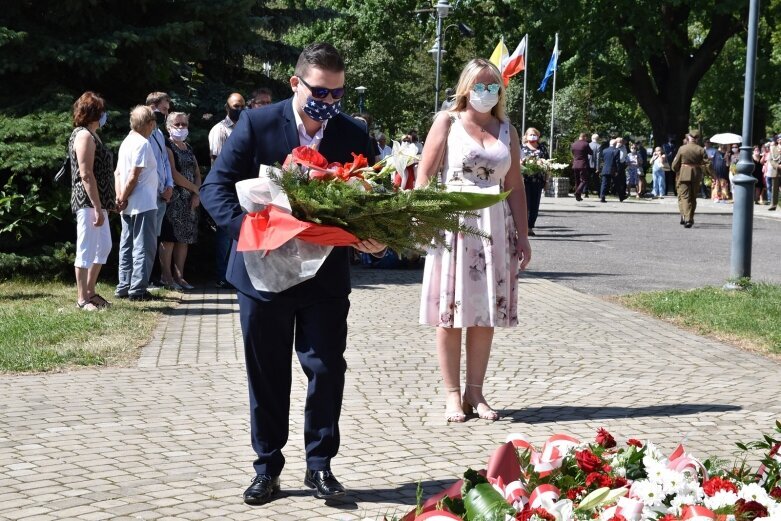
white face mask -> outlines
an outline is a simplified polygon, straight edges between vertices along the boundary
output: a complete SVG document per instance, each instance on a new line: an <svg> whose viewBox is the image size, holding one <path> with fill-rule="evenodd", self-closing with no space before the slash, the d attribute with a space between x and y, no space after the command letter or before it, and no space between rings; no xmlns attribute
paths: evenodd
<svg viewBox="0 0 781 521"><path fill-rule="evenodd" d="M171 138L177 141L185 141L188 136L189 132L189 128L170 128L169 133Z"/></svg>
<svg viewBox="0 0 781 521"><path fill-rule="evenodd" d="M538 140L539 136L533 134L528 136L527 135L527 140L532 142L536 142Z"/></svg>
<svg viewBox="0 0 781 521"><path fill-rule="evenodd" d="M498 103L499 97L499 93L491 93L487 90L477 94L473 89L470 93L470 97L469 102L472 107L479 112L484 113L490 112L494 106Z"/></svg>

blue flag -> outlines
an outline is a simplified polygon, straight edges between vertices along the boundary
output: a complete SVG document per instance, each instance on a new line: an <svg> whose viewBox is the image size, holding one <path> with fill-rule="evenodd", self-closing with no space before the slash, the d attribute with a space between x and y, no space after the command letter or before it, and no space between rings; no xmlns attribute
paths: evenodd
<svg viewBox="0 0 781 521"><path fill-rule="evenodd" d="M547 86L548 80L553 76L555 71L557 67L558 53L558 38L556 40L552 56L546 70L545 75L542 81L538 90L544 92Z"/></svg>

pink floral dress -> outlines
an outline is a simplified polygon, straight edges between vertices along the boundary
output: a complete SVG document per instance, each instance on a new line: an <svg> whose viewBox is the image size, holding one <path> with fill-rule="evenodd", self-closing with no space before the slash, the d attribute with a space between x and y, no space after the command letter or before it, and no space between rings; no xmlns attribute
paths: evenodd
<svg viewBox="0 0 781 521"><path fill-rule="evenodd" d="M475 236L445 232L447 248L432 248L426 253L419 323L435 326L460 328L473 326L506 327L517 325L517 277L519 261L516 251L517 233L508 203L503 202L477 212L477 216L463 218L464 223L490 234L492 241ZM453 120L448 137L444 168L444 181L449 191L461 191L498 193L503 190L504 180L510 168L510 125L508 120L501 124L499 140L485 149L466 132L460 119Z"/></svg>

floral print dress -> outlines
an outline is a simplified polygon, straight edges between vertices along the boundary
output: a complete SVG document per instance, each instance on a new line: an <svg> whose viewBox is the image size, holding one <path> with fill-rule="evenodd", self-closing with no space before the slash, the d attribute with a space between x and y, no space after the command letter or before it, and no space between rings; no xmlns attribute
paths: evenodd
<svg viewBox="0 0 781 521"><path fill-rule="evenodd" d="M517 277L519 261L516 251L517 233L507 200L479 211L477 215L463 218L465 224L490 234L492 241L476 236L444 232L448 247L431 248L426 255L420 313L420 323L440 327L457 328L477 326L494 327L517 326ZM445 185L449 191L497 193L503 191L504 179L511 165L509 120L501 123L499 139L485 149L466 132L460 119L456 118L451 124L443 168Z"/></svg>

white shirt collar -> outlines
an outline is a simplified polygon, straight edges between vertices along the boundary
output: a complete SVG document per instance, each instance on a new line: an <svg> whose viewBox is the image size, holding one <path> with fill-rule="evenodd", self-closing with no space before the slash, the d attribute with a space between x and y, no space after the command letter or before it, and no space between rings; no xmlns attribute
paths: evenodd
<svg viewBox="0 0 781 521"><path fill-rule="evenodd" d="M295 104L296 97L294 96L291 102L299 138L299 144L302 146L311 146L316 149L320 146L319 145L323 138L324 131L329 120L324 120L314 136L309 136L306 130L303 120L299 113Z"/></svg>

